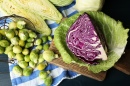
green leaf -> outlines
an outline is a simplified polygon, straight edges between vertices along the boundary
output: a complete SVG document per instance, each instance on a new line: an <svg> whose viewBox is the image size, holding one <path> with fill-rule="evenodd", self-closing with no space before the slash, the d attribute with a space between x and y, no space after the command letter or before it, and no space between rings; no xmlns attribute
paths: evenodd
<svg viewBox="0 0 130 86"><path fill-rule="evenodd" d="M97 25L103 33L105 37L107 45L108 45L108 50L107 57L108 55L108 60L104 61L101 61L99 64L95 65L89 65L76 58L72 52L69 49L66 44L66 35L69 28L83 12L82 13L78 13L69 18L62 22L56 30L55 29L54 36L54 42L56 47L59 51L62 57L64 62L69 63L76 63L80 65L81 66L87 66L89 70L95 73L99 73L99 72L108 70L109 69L117 62L123 53L126 45L127 43L128 33L129 29L125 29L120 21L116 21L112 18L102 12L87 12L90 17Z"/></svg>

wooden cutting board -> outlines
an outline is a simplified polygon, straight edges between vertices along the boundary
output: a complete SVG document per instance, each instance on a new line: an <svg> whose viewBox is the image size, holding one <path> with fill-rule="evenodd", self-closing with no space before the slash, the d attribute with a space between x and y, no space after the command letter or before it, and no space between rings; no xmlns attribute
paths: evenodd
<svg viewBox="0 0 130 86"><path fill-rule="evenodd" d="M124 54L122 56L120 60L119 58L119 60L115 65L114 67L119 70L126 74L130 75L130 49L126 49Z"/></svg>
<svg viewBox="0 0 130 86"><path fill-rule="evenodd" d="M49 63L51 63L60 67L64 68L68 70L74 71L78 73L91 78L99 81L103 81L105 79L107 72L108 71L98 73L96 74L88 70L87 67L80 67L79 65L72 63L74 64L67 64L64 62L63 61L61 57L60 57L56 59L54 59L54 60ZM127 74L130 75L130 50L126 49L128 50L125 50L125 52L122 56L120 60L119 58L119 60L115 65L114 67L119 70L122 71L122 72ZM59 54L59 53L54 44L54 42L52 42L50 48L50 50L54 51L55 53Z"/></svg>
<svg viewBox="0 0 130 86"><path fill-rule="evenodd" d="M49 63L51 63L58 66L68 70L74 71L78 73L91 78L99 81L103 81L105 79L106 75L107 72L103 72L97 73L96 74L88 70L87 67L82 67L84 66L80 67L79 65L73 63L69 64L68 64L64 62L63 61L61 57L60 57L56 59L54 59L54 60ZM59 53L55 46L53 42L52 41L50 48L50 50L54 51L55 53L59 54Z"/></svg>

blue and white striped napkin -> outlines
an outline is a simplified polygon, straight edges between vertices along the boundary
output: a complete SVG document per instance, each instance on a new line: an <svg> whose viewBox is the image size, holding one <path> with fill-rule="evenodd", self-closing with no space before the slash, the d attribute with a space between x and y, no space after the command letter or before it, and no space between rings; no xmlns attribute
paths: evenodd
<svg viewBox="0 0 130 86"><path fill-rule="evenodd" d="M38 77L39 73L39 72L36 68L34 71L31 76L27 77L25 76L21 76L23 77L15 75L12 71L12 68L17 64L9 64L10 76L12 84L12 86L45 86L44 82ZM51 71L50 75L53 77L53 81L52 86L58 86L56 85L60 84L61 81L65 79L72 79L80 75L81 74L78 74L72 71L66 70L60 67L50 64L46 67L45 71L46 70L50 70ZM71 4L71 5L63 7L58 7L58 9L64 16L65 17L69 17L75 14L76 13L78 12L74 9L75 1ZM54 30L57 28L58 24L57 24L53 21L47 21L48 25L52 30L52 35L54 35Z"/></svg>

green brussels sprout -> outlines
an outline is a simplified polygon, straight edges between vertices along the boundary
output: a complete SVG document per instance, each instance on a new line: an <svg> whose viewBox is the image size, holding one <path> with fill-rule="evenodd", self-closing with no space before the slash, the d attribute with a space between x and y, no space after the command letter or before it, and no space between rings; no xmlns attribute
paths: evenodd
<svg viewBox="0 0 130 86"><path fill-rule="evenodd" d="M33 43L28 42L25 44L25 48L29 48L33 46Z"/></svg>
<svg viewBox="0 0 130 86"><path fill-rule="evenodd" d="M25 41L23 40L19 40L19 45L23 47L25 46Z"/></svg>
<svg viewBox="0 0 130 86"><path fill-rule="evenodd" d="M26 41L28 39L29 35L26 29L21 29L23 30L19 30L19 35L20 39Z"/></svg>
<svg viewBox="0 0 130 86"><path fill-rule="evenodd" d="M2 28L4 29L0 29L0 34L4 36L5 36L5 31L6 33L7 29ZM2 38L3 38L3 37L2 36Z"/></svg>
<svg viewBox="0 0 130 86"><path fill-rule="evenodd" d="M28 37L27 42L34 42L34 38L29 38Z"/></svg>
<svg viewBox="0 0 130 86"><path fill-rule="evenodd" d="M47 42L46 44L43 45L43 50L48 50L50 46Z"/></svg>
<svg viewBox="0 0 130 86"><path fill-rule="evenodd" d="M35 32L31 31L29 33L29 37L32 38L37 38L37 34Z"/></svg>
<svg viewBox="0 0 130 86"><path fill-rule="evenodd" d="M44 80L45 85L47 86L51 86L52 82L52 78L53 77L49 76Z"/></svg>
<svg viewBox="0 0 130 86"><path fill-rule="evenodd" d="M35 49L42 50L43 48L43 46L41 45L37 45Z"/></svg>
<svg viewBox="0 0 130 86"><path fill-rule="evenodd" d="M29 49L25 48L24 50L23 48L22 54L24 55L28 55L29 53Z"/></svg>
<svg viewBox="0 0 130 86"><path fill-rule="evenodd" d="M6 47L10 45L10 42L4 39L2 40L0 40L0 46L2 47Z"/></svg>
<svg viewBox="0 0 130 86"><path fill-rule="evenodd" d="M19 61L23 61L24 59L24 55L21 53L17 53L19 54L16 54L15 58Z"/></svg>
<svg viewBox="0 0 130 86"><path fill-rule="evenodd" d="M11 21L13 22L10 22L8 26L9 26L9 29L17 29L17 25L15 21Z"/></svg>
<svg viewBox="0 0 130 86"><path fill-rule="evenodd" d="M49 62L53 60L55 58L54 54L55 55L53 51L49 50L47 50L43 52L43 58L47 61Z"/></svg>
<svg viewBox="0 0 130 86"><path fill-rule="evenodd" d="M31 61L30 60L30 56L29 55L25 55L24 60L27 62Z"/></svg>
<svg viewBox="0 0 130 86"><path fill-rule="evenodd" d="M51 40L53 39L51 35L49 35L48 38L49 41L53 41Z"/></svg>
<svg viewBox="0 0 130 86"><path fill-rule="evenodd" d="M13 46L8 46L5 48L5 52L3 53L7 54L11 51L13 51Z"/></svg>
<svg viewBox="0 0 130 86"><path fill-rule="evenodd" d="M39 63L37 66L37 69L40 70L44 70L46 68L47 64L43 63Z"/></svg>
<svg viewBox="0 0 130 86"><path fill-rule="evenodd" d="M39 76L39 78L44 80L45 79L48 77L48 73L45 71L40 71Z"/></svg>
<svg viewBox="0 0 130 86"><path fill-rule="evenodd" d="M24 69L23 70L23 75L26 76L30 76L32 74L33 70L33 69L29 67Z"/></svg>
<svg viewBox="0 0 130 86"><path fill-rule="evenodd" d="M42 39L39 38L35 40L34 45L38 45L42 44Z"/></svg>
<svg viewBox="0 0 130 86"><path fill-rule="evenodd" d="M32 60L31 62L30 60L29 65L31 68L35 68L36 66L36 62L35 64Z"/></svg>
<svg viewBox="0 0 130 86"><path fill-rule="evenodd" d="M5 34L8 39L10 39L14 37L15 35L15 33L13 29L10 29L6 31Z"/></svg>
<svg viewBox="0 0 130 86"><path fill-rule="evenodd" d="M38 61L39 55L38 56L38 51L36 50L32 50L30 53L30 60L34 62L35 63L39 62Z"/></svg>
<svg viewBox="0 0 130 86"><path fill-rule="evenodd" d="M43 43L46 43L48 41L48 37L46 36L45 36L40 37L42 38Z"/></svg>
<svg viewBox="0 0 130 86"><path fill-rule="evenodd" d="M27 68L28 66L28 62L24 61L19 61L18 64L21 68Z"/></svg>
<svg viewBox="0 0 130 86"><path fill-rule="evenodd" d="M25 28L26 22L24 21L19 20L18 22L17 20L17 28L21 29Z"/></svg>
<svg viewBox="0 0 130 86"><path fill-rule="evenodd" d="M10 38L12 39L10 40L13 45L18 45L19 43L19 38L17 37L12 37L14 38Z"/></svg>
<svg viewBox="0 0 130 86"><path fill-rule="evenodd" d="M14 66L12 72L13 70L13 73L17 75L22 76L23 72L23 70L19 65L15 65L17 66Z"/></svg>
<svg viewBox="0 0 130 86"><path fill-rule="evenodd" d="M10 58L14 58L16 55L13 51L9 51L8 54L9 59Z"/></svg>
<svg viewBox="0 0 130 86"><path fill-rule="evenodd" d="M42 63L44 61L43 54L39 54L39 56L38 63Z"/></svg>
<svg viewBox="0 0 130 86"><path fill-rule="evenodd" d="M31 61L35 62L33 63L38 63L38 58L36 57L37 58L34 57L30 59L32 60Z"/></svg>
<svg viewBox="0 0 130 86"><path fill-rule="evenodd" d="M5 48L0 46L0 54L3 54L5 52Z"/></svg>
<svg viewBox="0 0 130 86"><path fill-rule="evenodd" d="M13 48L13 52L16 53L21 53L22 52L22 48L18 45L14 45Z"/></svg>

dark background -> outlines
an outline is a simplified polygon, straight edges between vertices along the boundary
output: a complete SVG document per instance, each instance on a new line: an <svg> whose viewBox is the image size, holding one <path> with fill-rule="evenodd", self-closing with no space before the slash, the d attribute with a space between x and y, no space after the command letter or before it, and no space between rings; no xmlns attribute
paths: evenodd
<svg viewBox="0 0 130 86"><path fill-rule="evenodd" d="M119 71L114 68L110 68L112 69L108 70L107 75L104 81L97 81L93 79L89 78L85 76L80 76L74 79L70 80L67 79L61 82L62 83L58 86L130 86L130 75L124 74L123 72ZM102 11L108 15L116 20L122 21L123 24L125 28L130 28L130 0L105 0L104 7L103 5ZM130 44L129 42L130 38L128 38L128 43L126 48L130 48Z"/></svg>

